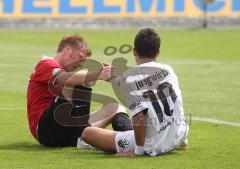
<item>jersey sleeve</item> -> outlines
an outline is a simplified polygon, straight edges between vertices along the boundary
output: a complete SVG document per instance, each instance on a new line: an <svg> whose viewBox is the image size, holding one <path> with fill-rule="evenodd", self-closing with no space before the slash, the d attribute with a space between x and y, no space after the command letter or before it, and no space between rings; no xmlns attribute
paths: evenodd
<svg viewBox="0 0 240 169"><path fill-rule="evenodd" d="M111 85L119 86L120 88L120 84L122 77L123 76L119 76L117 77L110 80L112 81L109 81L113 84Z"/></svg>
<svg viewBox="0 0 240 169"><path fill-rule="evenodd" d="M127 101L129 110L131 114L131 116L133 116L148 108L148 106L143 97L142 91L139 91L136 86L135 83L130 82L129 84L128 79L127 81L126 77L122 77L120 81L119 81L121 89L125 96ZM134 81L134 77L133 79L130 79L130 81Z"/></svg>
<svg viewBox="0 0 240 169"><path fill-rule="evenodd" d="M33 74L34 78L35 81L39 81L44 83L48 83L51 80L62 70L61 66L51 61L43 61L41 62L37 65Z"/></svg>

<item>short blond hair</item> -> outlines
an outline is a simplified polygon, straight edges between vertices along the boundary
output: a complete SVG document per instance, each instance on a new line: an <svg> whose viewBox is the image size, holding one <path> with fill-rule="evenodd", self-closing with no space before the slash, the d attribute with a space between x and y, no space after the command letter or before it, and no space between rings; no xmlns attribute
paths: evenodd
<svg viewBox="0 0 240 169"><path fill-rule="evenodd" d="M86 41L80 36L78 35L67 35L63 37L59 43L58 47L57 52L61 52L65 47L69 45L72 49L80 49L84 48L87 49L87 55L90 56L91 56L92 52L91 53L91 49L88 48L87 45Z"/></svg>

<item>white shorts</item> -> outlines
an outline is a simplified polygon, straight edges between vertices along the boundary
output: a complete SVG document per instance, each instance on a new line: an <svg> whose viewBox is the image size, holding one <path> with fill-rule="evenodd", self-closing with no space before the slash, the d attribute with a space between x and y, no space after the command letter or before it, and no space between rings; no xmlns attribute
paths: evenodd
<svg viewBox="0 0 240 169"><path fill-rule="evenodd" d="M131 131L119 132L116 133L115 142L117 153L124 152L134 151L135 149L135 145L136 145L135 141L135 137L134 132L133 130L129 130Z"/></svg>

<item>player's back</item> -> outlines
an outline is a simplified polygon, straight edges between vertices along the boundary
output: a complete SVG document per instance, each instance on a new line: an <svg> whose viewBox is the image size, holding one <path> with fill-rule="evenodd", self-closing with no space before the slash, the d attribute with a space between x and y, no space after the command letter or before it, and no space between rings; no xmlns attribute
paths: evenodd
<svg viewBox="0 0 240 169"><path fill-rule="evenodd" d="M41 60L39 61L34 70L30 76L27 93L27 102L28 116L30 128L32 133L35 138L37 138L36 133L36 129L39 121L45 109L51 105L54 100L55 96L53 91L59 91L61 90L57 87L51 87L50 83L49 83L52 78L53 80L54 74L54 70L61 70L61 65L55 61L53 59L46 56L43 56Z"/></svg>
<svg viewBox="0 0 240 169"><path fill-rule="evenodd" d="M182 139L186 137L188 128L184 120L184 114L181 91L179 87L178 80L176 75L171 67L167 65L161 64L154 62L148 62L131 68L127 71L118 79L118 83L123 90L127 99L128 104L130 111L133 116L142 111L147 109L147 129L144 149L148 154L153 155L159 154L171 151L179 145Z"/></svg>

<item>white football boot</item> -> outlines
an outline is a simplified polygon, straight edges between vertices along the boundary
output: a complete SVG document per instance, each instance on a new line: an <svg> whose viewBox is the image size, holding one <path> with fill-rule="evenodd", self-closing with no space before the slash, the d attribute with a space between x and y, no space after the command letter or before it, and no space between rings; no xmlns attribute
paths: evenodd
<svg viewBox="0 0 240 169"><path fill-rule="evenodd" d="M96 149L94 147L88 144L81 139L81 137L79 137L77 141L77 148L84 149Z"/></svg>

